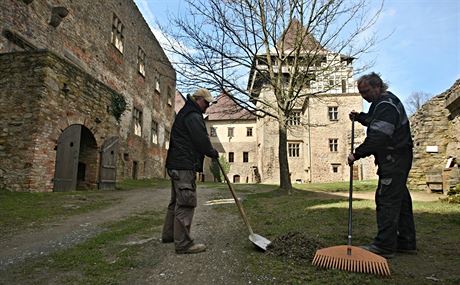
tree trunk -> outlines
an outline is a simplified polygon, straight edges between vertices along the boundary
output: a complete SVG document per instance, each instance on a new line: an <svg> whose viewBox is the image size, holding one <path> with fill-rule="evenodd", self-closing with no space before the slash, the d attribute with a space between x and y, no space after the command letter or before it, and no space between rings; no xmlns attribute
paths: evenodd
<svg viewBox="0 0 460 285"><path fill-rule="evenodd" d="M280 184L280 189L285 191L289 194L291 194L292 186L290 176L288 159L287 152L287 131L286 127L284 123L280 122L279 127L279 150Z"/></svg>

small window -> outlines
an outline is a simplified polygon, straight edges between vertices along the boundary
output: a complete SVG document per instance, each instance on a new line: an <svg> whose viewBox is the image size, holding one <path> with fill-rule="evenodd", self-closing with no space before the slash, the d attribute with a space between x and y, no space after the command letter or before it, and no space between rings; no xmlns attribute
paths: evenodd
<svg viewBox="0 0 460 285"><path fill-rule="evenodd" d="M154 121L152 121L151 132L151 139L152 143L157 144L158 144L158 123Z"/></svg>
<svg viewBox="0 0 460 285"><path fill-rule="evenodd" d="M217 137L217 134L216 127L210 127L210 136L213 137Z"/></svg>
<svg viewBox="0 0 460 285"><path fill-rule="evenodd" d="M134 108L133 111L133 120L134 134L138 136L142 136L142 111L137 108Z"/></svg>
<svg viewBox="0 0 460 285"><path fill-rule="evenodd" d="M338 150L338 139L329 139L329 147L331 152L337 152Z"/></svg>
<svg viewBox="0 0 460 285"><path fill-rule="evenodd" d="M342 93L347 93L347 84L346 79L342 79L341 83L342 87Z"/></svg>
<svg viewBox="0 0 460 285"><path fill-rule="evenodd" d="M228 137L234 137L234 127L228 127Z"/></svg>
<svg viewBox="0 0 460 285"><path fill-rule="evenodd" d="M228 155L228 161L230 162L234 162L234 152L229 152Z"/></svg>
<svg viewBox="0 0 460 285"><path fill-rule="evenodd" d="M138 47L138 66L138 71L144 78L145 76L145 57L146 57L145 53L142 49L141 47Z"/></svg>
<svg viewBox="0 0 460 285"><path fill-rule="evenodd" d="M289 157L300 157L300 143L288 143L288 153Z"/></svg>
<svg viewBox="0 0 460 285"><path fill-rule="evenodd" d="M243 162L249 162L249 152L243 152Z"/></svg>
<svg viewBox="0 0 460 285"><path fill-rule="evenodd" d="M168 86L167 99L167 104L170 106L172 106L173 99L174 97L173 92L173 88L172 90L171 86Z"/></svg>
<svg viewBox="0 0 460 285"><path fill-rule="evenodd" d="M161 92L160 85L160 78L159 74L156 74L155 77L155 91L159 93L158 94Z"/></svg>
<svg viewBox="0 0 460 285"><path fill-rule="evenodd" d="M335 107L328 107L328 116L329 120L334 121L338 120L338 107L334 106Z"/></svg>
<svg viewBox="0 0 460 285"><path fill-rule="evenodd" d="M332 172L334 173L338 173L339 171L340 164L331 164L332 168Z"/></svg>
<svg viewBox="0 0 460 285"><path fill-rule="evenodd" d="M123 53L124 47L124 36L123 34L124 30L124 26L121 22L119 18L114 14L113 17L112 27L111 38L111 43L122 53Z"/></svg>
<svg viewBox="0 0 460 285"><path fill-rule="evenodd" d="M253 128L251 127L247 127L247 135L248 137L252 137L253 135Z"/></svg>
<svg viewBox="0 0 460 285"><path fill-rule="evenodd" d="M295 125L300 125L301 121L301 112L299 111L292 111L291 114L288 119L288 125L294 126Z"/></svg>

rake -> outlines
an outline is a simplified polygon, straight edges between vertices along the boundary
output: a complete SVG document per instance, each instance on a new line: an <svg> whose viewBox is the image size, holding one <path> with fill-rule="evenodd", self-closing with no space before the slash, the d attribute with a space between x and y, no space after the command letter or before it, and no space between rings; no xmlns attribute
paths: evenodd
<svg viewBox="0 0 460 285"><path fill-rule="evenodd" d="M378 255L359 247L352 246L352 201L353 179L353 167L351 164L350 167L349 203L348 220L348 245L343 245L330 247L317 250L312 262L312 264L319 267L343 270L354 272L360 272L386 276L390 276L390 270L386 259ZM352 120L351 147L351 154L354 150L354 120Z"/></svg>

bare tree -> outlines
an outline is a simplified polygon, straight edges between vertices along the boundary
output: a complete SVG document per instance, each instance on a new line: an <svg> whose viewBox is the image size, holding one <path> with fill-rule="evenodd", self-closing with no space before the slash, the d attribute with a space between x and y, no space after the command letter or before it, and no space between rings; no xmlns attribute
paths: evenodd
<svg viewBox="0 0 460 285"><path fill-rule="evenodd" d="M311 89L312 81L325 80L342 65L351 65L351 61L374 46L376 38L370 31L383 7L372 11L367 0L186 0L188 5L187 14L173 17L169 26L161 28L170 44L165 49L174 54L172 61L178 74L178 84L184 91L188 88L205 87L218 91L224 90L241 106L263 117L271 118L278 123L279 142L280 188L290 191L292 187L289 175L287 144L288 123L294 108L308 104L309 99L335 87L331 84ZM261 96L261 92L270 89L271 96Z"/></svg>
<svg viewBox="0 0 460 285"><path fill-rule="evenodd" d="M422 91L415 91L417 92L412 92L409 97L405 100L405 105L408 114L412 114L418 111L424 103L430 99L433 95Z"/></svg>

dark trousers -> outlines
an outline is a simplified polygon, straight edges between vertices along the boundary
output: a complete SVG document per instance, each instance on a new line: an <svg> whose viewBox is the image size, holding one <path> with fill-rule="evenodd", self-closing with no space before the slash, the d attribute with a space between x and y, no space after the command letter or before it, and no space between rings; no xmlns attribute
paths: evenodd
<svg viewBox="0 0 460 285"><path fill-rule="evenodd" d="M386 174L379 177L378 187L375 196L378 232L374 240L373 244L381 248L393 251L397 249L416 249L416 238L415 225L413 216L412 201L409 191L406 185L408 176L412 163L412 153L408 153L403 155L396 157L396 167Z"/></svg>
<svg viewBox="0 0 460 285"><path fill-rule="evenodd" d="M175 249L179 251L188 249L193 244L193 240L190 234L191 226L194 214L194 210L197 204L196 187L196 175L195 171L189 170L168 170L168 174L171 178L172 185L171 190L171 198L168 207L164 223L162 235L162 240L174 240L175 245Z"/></svg>

